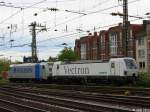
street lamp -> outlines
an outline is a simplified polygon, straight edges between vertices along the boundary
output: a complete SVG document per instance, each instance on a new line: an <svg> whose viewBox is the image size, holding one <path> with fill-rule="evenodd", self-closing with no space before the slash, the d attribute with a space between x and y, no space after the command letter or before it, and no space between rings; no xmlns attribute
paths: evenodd
<svg viewBox="0 0 150 112"><path fill-rule="evenodd" d="M11 65L11 60L12 56L10 56L10 63Z"/></svg>
<svg viewBox="0 0 150 112"><path fill-rule="evenodd" d="M62 43L61 45L65 46L69 45L67 43Z"/></svg>
<svg viewBox="0 0 150 112"><path fill-rule="evenodd" d="M144 14L146 15L150 15L149 11L148 13Z"/></svg>
<svg viewBox="0 0 150 112"><path fill-rule="evenodd" d="M150 15L149 17L150 13L148 12L144 14L147 16L146 18L150 19Z"/></svg>

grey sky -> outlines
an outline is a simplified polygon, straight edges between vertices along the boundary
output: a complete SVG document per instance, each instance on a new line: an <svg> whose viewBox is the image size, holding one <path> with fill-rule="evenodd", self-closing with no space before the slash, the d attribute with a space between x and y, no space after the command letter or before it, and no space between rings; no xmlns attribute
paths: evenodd
<svg viewBox="0 0 150 112"><path fill-rule="evenodd" d="M31 22L35 21L44 25L48 28L48 32L41 32L37 33L38 56L41 60L42 58L46 59L50 56L56 56L63 47L61 43L65 42L73 48L75 39L88 34L85 32L80 32L75 29L81 29L84 31L91 30L89 31L94 32L94 26L97 32L103 29L108 29L108 27L102 27L122 22L122 18L115 16L111 16L110 13L115 12L122 12L122 5L121 7L122 2L118 2L118 0L28 0L30 1L24 0L0 0L0 37L6 37L4 38L0 38L0 54L4 54L4 57L8 58L12 57L12 60L21 60L22 56L30 56L31 49L29 45L31 43L31 35L29 31L30 28L28 26ZM128 0L129 4L129 15L139 16L142 17L146 17L144 13L150 12L150 0ZM54 13L46 8L52 8L56 7L60 10ZM10 37L10 29L7 28L12 24L14 26L11 34L11 38ZM20 47L12 47L11 49L10 39L15 41L11 44L14 46L23 45ZM133 21L130 23L142 23L142 20L138 20L137 21ZM129 18L129 20L133 20L136 18ZM64 10L73 11L71 13ZM37 16L33 15L37 12ZM29 44L24 46L24 44ZM79 13L72 13L77 12ZM57 31L54 30L57 29ZM67 30L66 28L67 25Z"/></svg>

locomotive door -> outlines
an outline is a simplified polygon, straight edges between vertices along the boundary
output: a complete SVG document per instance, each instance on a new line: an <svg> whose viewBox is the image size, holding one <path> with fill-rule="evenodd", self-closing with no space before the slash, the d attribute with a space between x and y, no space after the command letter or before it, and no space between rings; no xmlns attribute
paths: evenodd
<svg viewBox="0 0 150 112"><path fill-rule="evenodd" d="M116 75L115 70L115 62L111 62L111 68L110 66L111 75Z"/></svg>
<svg viewBox="0 0 150 112"><path fill-rule="evenodd" d="M42 67L42 72L41 70L42 74L42 78L45 79L46 79L47 73L46 67L44 65L40 66Z"/></svg>
<svg viewBox="0 0 150 112"><path fill-rule="evenodd" d="M121 76L122 75L123 76L124 75L123 72L124 71L123 66L124 63L123 62L119 62L119 73L117 73Z"/></svg>
<svg viewBox="0 0 150 112"><path fill-rule="evenodd" d="M40 74L41 76L40 64L36 64L35 67L35 78L36 80L40 80L40 76L41 78Z"/></svg>

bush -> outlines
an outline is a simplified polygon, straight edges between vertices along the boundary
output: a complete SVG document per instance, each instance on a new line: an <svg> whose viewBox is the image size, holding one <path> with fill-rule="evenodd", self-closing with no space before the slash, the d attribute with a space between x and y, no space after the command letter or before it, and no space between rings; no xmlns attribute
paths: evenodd
<svg viewBox="0 0 150 112"><path fill-rule="evenodd" d="M0 73L3 71L8 71L9 69L9 62L8 61L0 60Z"/></svg>
<svg viewBox="0 0 150 112"><path fill-rule="evenodd" d="M0 80L0 85L9 83L9 80L1 79Z"/></svg>
<svg viewBox="0 0 150 112"><path fill-rule="evenodd" d="M0 85L7 84L8 84L9 80L3 79L0 75Z"/></svg>
<svg viewBox="0 0 150 112"><path fill-rule="evenodd" d="M145 74L140 74L139 79L139 81L137 83L138 86L150 87L150 73L143 73Z"/></svg>

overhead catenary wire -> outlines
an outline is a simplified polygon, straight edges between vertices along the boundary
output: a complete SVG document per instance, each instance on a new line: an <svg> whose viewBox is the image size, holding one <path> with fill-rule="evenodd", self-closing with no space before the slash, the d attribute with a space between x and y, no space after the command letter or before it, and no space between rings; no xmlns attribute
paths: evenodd
<svg viewBox="0 0 150 112"><path fill-rule="evenodd" d="M75 33L65 35L52 38L44 39L46 40L37 41L37 43L41 43L49 41L54 39L67 38L69 36L71 36L79 33L79 32ZM101 26L94 29L99 29L103 28L112 27L116 25L119 25L117 24L113 24L109 25ZM144 17L144 18L141 19L141 18L131 20L131 21L135 21L140 20L147 18L148 17ZM23 47L27 45L30 45L32 43L26 43L21 45L20 46L22 46ZM82 32L82 33L87 31L82 31L80 33ZM88 29L91 30L95 30L93 29ZM19 47L19 45L17 46L18 47ZM4 48L3 50L5 50ZM10 49L10 48L9 47L9 49ZM1 51L1 50L0 49L0 51Z"/></svg>
<svg viewBox="0 0 150 112"><path fill-rule="evenodd" d="M18 14L23 10L30 8L34 6L45 2L46 1L48 0L43 0L41 1L36 3L29 6L25 8L21 8L21 10L16 11L16 12L4 19L5 20L0 21L0 25L1 24L10 19Z"/></svg>
<svg viewBox="0 0 150 112"><path fill-rule="evenodd" d="M99 11L95 11L88 13L88 15L97 13L108 10L115 8L119 6L123 6L123 4L117 4L119 5L115 5L104 9L97 10ZM138 1L141 1L139 0L134 0L127 3L129 4L134 3Z"/></svg>
<svg viewBox="0 0 150 112"><path fill-rule="evenodd" d="M96 29L98 29L97 27ZM108 26L109 26L109 25L108 24ZM100 28L100 27L99 26L99 28Z"/></svg>
<svg viewBox="0 0 150 112"><path fill-rule="evenodd" d="M19 9L23 8L23 7L11 5L4 4L0 4L0 6L7 7L15 8L19 8Z"/></svg>
<svg viewBox="0 0 150 112"><path fill-rule="evenodd" d="M56 39L65 38L69 36L76 35L74 34L79 34L79 32L75 33L74 33L60 36L56 37L43 40L39 41L37 41L37 43L41 43L46 42L50 40ZM115 24L107 25L104 26L96 27L95 30L98 29L110 27L112 27L118 24L119 23ZM26 44L17 45L13 47L20 47L18 46L23 47L27 45L29 45L32 43L24 43ZM135 21L143 19L146 19L148 17L142 17L144 18L139 18L131 20L129 21ZM88 31L92 31L95 29L91 28L93 29L89 29ZM80 31L80 33L83 32L87 32L85 31ZM1 51L1 50L0 49L0 51Z"/></svg>
<svg viewBox="0 0 150 112"><path fill-rule="evenodd" d="M55 39L63 38L67 38L68 36L71 37L71 35L74 35L78 33L71 33L73 34L63 35L65 36L60 36L56 37L43 40L36 42L38 43L45 42ZM111 26L112 27L118 24L111 24L113 25L108 25L95 28L96 29L105 28L106 27L110 27ZM1 50L0 51L7 50L8 49L13 49L13 47L11 48L9 46L9 48ZM138 19L140 18L136 19L130 20L132 21L136 21L141 19ZM31 44L28 43L24 44L24 46L21 47L24 47L26 45L30 45ZM86 31L82 31L80 32L84 32ZM146 16L145 18L147 18ZM91 30L93 30L92 28ZM143 19L144 19L144 18L143 17ZM19 47L19 46L18 45L18 47Z"/></svg>
<svg viewBox="0 0 150 112"><path fill-rule="evenodd" d="M52 40L63 38L67 38L70 37L68 38L72 37L74 35L75 37L75 34L78 34L76 33L71 34L70 35L68 34L69 35L60 36L56 37L43 40L39 41L38 42L38 43L45 42ZM95 28L97 29L107 27L114 26L118 24L111 24L113 25L108 25L100 27ZM0 50L1 51L8 50L9 49L13 49L13 46L12 48L8 47L9 48L6 48L2 50ZM29 46L31 44L27 43L26 45L24 44L25 45L21 47L23 47L27 45ZM135 20L131 20L131 21L135 21L140 19L133 19ZM20 46L15 46L18 47ZM92 30L93 30L93 29L92 28ZM72 35L72 36L71 36L71 35Z"/></svg>
<svg viewBox="0 0 150 112"><path fill-rule="evenodd" d="M99 10L100 11L91 12L87 14L82 15L84 16L91 14L96 13L97 13L111 9L116 7L119 5L117 5L103 9ZM0 24L1 24L9 19L11 19L11 17L12 17L19 13L21 11L17 11L17 12L13 14L7 18L1 21L0 20ZM38 2L25 8L23 8L23 10L27 9L39 4L44 2L48 0L44 0L39 2ZM65 22L55 25L57 26L70 21L69 19L68 21L63 21ZM133 3L141 0L135 0L128 3ZM79 16L71 19L74 20L83 16ZM118 6L123 6L121 4Z"/></svg>
<svg viewBox="0 0 150 112"><path fill-rule="evenodd" d="M71 33L73 34L69 34L61 36L56 37L43 40L36 42L39 43L46 42L52 40L63 38L74 36L75 35L79 33ZM7 50L8 49L12 49L16 47L21 47L30 46L32 44L30 43L24 43L26 44L17 45L13 47L10 47L2 49L0 51Z"/></svg>
<svg viewBox="0 0 150 112"><path fill-rule="evenodd" d="M83 15L77 16L68 20L65 21L61 23L56 24L56 26L57 26L67 23L65 22L70 22L77 19L82 17L85 16L95 13L99 13L104 11L109 10L113 8L116 8L118 6L122 6L122 4L118 4L120 5L116 5L103 9L102 9L98 11L92 12L85 14L87 13L83 13ZM44 1L39 2L25 8L25 9L30 8L35 5L37 5L46 1L47 0L42 0ZM19 13L21 11L17 11L17 12L13 14L10 16L9 17L12 17ZM139 1L141 0L134 0L130 2L127 4L132 3ZM5 20L1 21L0 20L0 24L1 24L8 19L6 18ZM50 29L49 27L48 29ZM71 11L70 10L70 12L71 12ZM73 12L74 12L74 11L73 10ZM76 11L75 10L75 12L76 12ZM10 19L11 18L9 18L9 19Z"/></svg>
<svg viewBox="0 0 150 112"><path fill-rule="evenodd" d="M61 23L56 24L56 26L62 25L68 23L66 22L71 22L79 18L93 14L98 13L109 10L115 8L119 6L124 6L121 4L117 4L119 5L116 5L106 8L96 11L87 13L83 14L85 15L80 15L72 18ZM134 3L140 0L132 0L134 1L130 1L128 4ZM50 29L49 27L48 29ZM80 13L81 13L81 12L80 11ZM106 13L105 12L105 14L106 14Z"/></svg>
<svg viewBox="0 0 150 112"><path fill-rule="evenodd" d="M112 25L108 25L96 28L95 29L101 29L99 28L109 27L115 25L116 25L118 24L114 24ZM27 44L22 44L24 45L19 45L21 46L22 46L22 47L26 45ZM18 44L16 47L20 47L19 46ZM45 40L43 41L47 41L47 39ZM51 38L54 39L55 39L55 36L54 38ZM60 38L58 37L56 37L56 38ZM89 29L92 30L93 30L93 29ZM137 18L136 20L138 20ZM62 37L64 37L63 35ZM144 18L143 17L143 19L144 19ZM48 39L48 40L49 40L49 39ZM50 40L51 40L51 39L50 39Z"/></svg>
<svg viewBox="0 0 150 112"><path fill-rule="evenodd" d="M45 2L46 1L48 0L43 0L41 1L40 1L26 7L27 8L20 7L20 10L17 11L6 18L1 21L0 20L0 24L6 23L5 22L18 14L26 9L30 8L36 5L38 5ZM23 24L24 24L24 23L23 22Z"/></svg>
<svg viewBox="0 0 150 112"><path fill-rule="evenodd" d="M84 14L70 19L59 24L56 24L55 27L60 26L58 25L66 24L64 23L69 22L82 17L82 16L87 15L85 13L72 11L66 10L62 10L64 11L68 12L67 11L75 13ZM49 28L51 27L47 28L47 29L51 29ZM39 3L40 3L40 2L39 1ZM32 6L33 6L33 5L32 4Z"/></svg>
<svg viewBox="0 0 150 112"><path fill-rule="evenodd" d="M53 8L45 8L44 11L45 13L46 10L50 10L59 11L57 10L62 11L64 11L78 14L83 14L80 16L78 16L70 19L61 23L56 24L56 26L57 26L67 23L65 22L70 22L77 19L82 17L83 16L88 15L88 14L76 11L72 10L63 9ZM39 12L36 14L40 13L44 12L43 11ZM103 4L107 1L105 0L105 2L103 2ZM49 27L48 29L50 29ZM101 1L101 3L102 3L102 2ZM105 10L104 9L104 11L105 11Z"/></svg>

